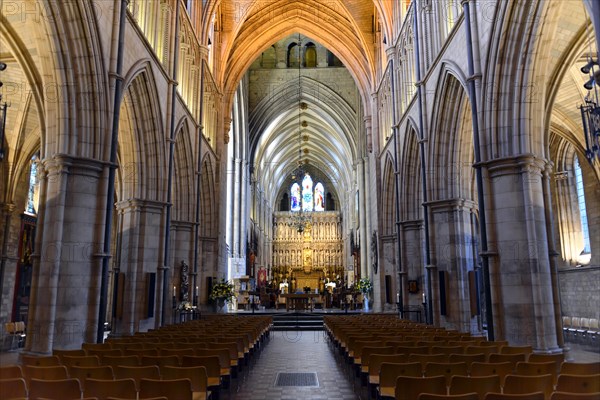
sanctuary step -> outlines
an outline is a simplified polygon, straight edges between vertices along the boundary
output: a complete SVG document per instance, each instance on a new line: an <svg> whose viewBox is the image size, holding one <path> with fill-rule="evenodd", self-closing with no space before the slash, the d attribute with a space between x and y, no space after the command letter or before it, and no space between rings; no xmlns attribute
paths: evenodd
<svg viewBox="0 0 600 400"><path fill-rule="evenodd" d="M279 331L318 331L323 330L323 316L310 313L285 313L287 314L273 315L273 326L272 330Z"/></svg>

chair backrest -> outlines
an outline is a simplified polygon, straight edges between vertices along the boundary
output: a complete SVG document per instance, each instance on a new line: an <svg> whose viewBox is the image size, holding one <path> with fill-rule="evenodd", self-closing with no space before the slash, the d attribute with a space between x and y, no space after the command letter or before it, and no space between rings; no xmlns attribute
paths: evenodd
<svg viewBox="0 0 600 400"><path fill-rule="evenodd" d="M220 378L220 362L218 356L184 356L182 360L182 367L187 367L202 366L206 368L207 376L210 378Z"/></svg>
<svg viewBox="0 0 600 400"><path fill-rule="evenodd" d="M27 398L27 386L25 380L22 378L10 378L8 379L0 379L0 398L5 399L21 399Z"/></svg>
<svg viewBox="0 0 600 400"><path fill-rule="evenodd" d="M128 356L104 356L102 359L102 365L109 365L113 367L113 369L118 366L140 366L140 361L138 356L134 355Z"/></svg>
<svg viewBox="0 0 600 400"><path fill-rule="evenodd" d="M512 394L522 394L539 392L543 392L547 399L549 398L553 390L553 378L551 374L532 376L516 375L510 374L505 377L503 388L503 393Z"/></svg>
<svg viewBox="0 0 600 400"><path fill-rule="evenodd" d="M94 355L90 356L62 356L62 364L68 367L73 366L82 366L91 367L100 365L100 360L98 356Z"/></svg>
<svg viewBox="0 0 600 400"><path fill-rule="evenodd" d="M421 362L423 372L425 371L425 367L427 363L447 363L449 359L449 356L445 354L410 354L408 358L408 362Z"/></svg>
<svg viewBox="0 0 600 400"><path fill-rule="evenodd" d="M471 366L474 362L485 362L486 358L485 354L481 353L477 354L451 354L449 357L448 362L454 363L457 362L465 362L470 372Z"/></svg>
<svg viewBox="0 0 600 400"><path fill-rule="evenodd" d="M118 366L114 369L114 373L115 379L125 379L129 378L134 379L137 388L139 391L139 384L142 378L155 379L160 379L160 370L158 366L154 365L148 366Z"/></svg>
<svg viewBox="0 0 600 400"><path fill-rule="evenodd" d="M600 374L590 375L578 375L562 374L558 376L556 391L576 393L596 393L600 392Z"/></svg>
<svg viewBox="0 0 600 400"><path fill-rule="evenodd" d="M23 378L24 377L22 369L19 365L7 365L5 366L0 366L0 379L6 380L7 379Z"/></svg>
<svg viewBox="0 0 600 400"><path fill-rule="evenodd" d="M600 399L600 393L574 393L568 392L554 391L550 399L553 400L596 400Z"/></svg>
<svg viewBox="0 0 600 400"><path fill-rule="evenodd" d="M589 375L600 374L600 362L582 363L565 362L561 364L560 374L583 375Z"/></svg>
<svg viewBox="0 0 600 400"><path fill-rule="evenodd" d="M553 383L556 381L557 372L555 362L549 362L517 362L515 369L515 374L517 375L536 376L548 374L552 375Z"/></svg>
<svg viewBox="0 0 600 400"><path fill-rule="evenodd" d="M465 376L460 375L451 377L451 382L449 388L449 394L462 394L476 392L482 399L486 393L493 392L501 393L501 381L499 375L479 376Z"/></svg>
<svg viewBox="0 0 600 400"><path fill-rule="evenodd" d="M130 378L124 379L109 380L95 379L89 378L85 380L84 387L84 397L89 397L96 398L99 400L107 399L111 397L115 398L131 400L136 400L137 396L137 390L135 380Z"/></svg>
<svg viewBox="0 0 600 400"><path fill-rule="evenodd" d="M453 354L464 354L464 351L466 347L460 346L432 346L431 349L431 354L445 354L449 356Z"/></svg>
<svg viewBox="0 0 600 400"><path fill-rule="evenodd" d="M192 400L193 397L191 381L188 379L160 380L148 379L141 379L140 386L139 397L141 398L155 396L163 396L169 399L186 400Z"/></svg>
<svg viewBox="0 0 600 400"><path fill-rule="evenodd" d="M87 378L93 379L110 380L114 379L113 370L111 366L94 366L90 367L84 366L73 366L68 368L69 373L69 377L78 379L82 384Z"/></svg>
<svg viewBox="0 0 600 400"><path fill-rule="evenodd" d="M52 354L52 355L57 356L58 356L62 363L62 358L65 356L85 356L86 354L85 350L81 349L69 350L53 349Z"/></svg>
<svg viewBox="0 0 600 400"><path fill-rule="evenodd" d="M513 364L509 362L497 363L486 363L474 362L471 366L471 376L481 376L498 375L500 378L501 382L503 384L505 376L514 372L514 368Z"/></svg>
<svg viewBox="0 0 600 400"><path fill-rule="evenodd" d="M503 393L505 394L497 393L490 393L486 394L484 400L545 400L546 398L544 392L533 392L535 393L517 394L511 394Z"/></svg>
<svg viewBox="0 0 600 400"><path fill-rule="evenodd" d="M423 393L419 395L418 400L479 400L480 398L477 393L472 392L467 394L444 395L432 394L427 393Z"/></svg>
<svg viewBox="0 0 600 400"><path fill-rule="evenodd" d="M379 380L379 386L385 388L394 387L398 376L403 376L422 377L422 368L421 363L416 362L412 363L389 363L385 362L380 365Z"/></svg>
<svg viewBox="0 0 600 400"><path fill-rule="evenodd" d="M23 365L40 366L56 366L61 365L60 360L58 356L33 356L22 354L21 357L21 361Z"/></svg>
<svg viewBox="0 0 600 400"><path fill-rule="evenodd" d="M185 379L189 379L191 383L193 392L206 392L208 387L208 379L205 367L200 366L192 367L177 367L165 366L160 368L161 378L166 380Z"/></svg>
<svg viewBox="0 0 600 400"><path fill-rule="evenodd" d="M488 362L492 363L511 362L515 367L517 362L523 362L527 361L527 354L523 353L513 353L507 354L497 353L493 353L488 356Z"/></svg>
<svg viewBox="0 0 600 400"><path fill-rule="evenodd" d="M141 356L141 365L145 366L146 365L155 365L160 367L163 366L179 366L180 364L179 357L175 355L170 356Z"/></svg>
<svg viewBox="0 0 600 400"><path fill-rule="evenodd" d="M60 380L69 378L67 368L64 366L32 366L28 365L24 367L24 375L26 382L30 382L31 379L46 380Z"/></svg>
<svg viewBox="0 0 600 400"><path fill-rule="evenodd" d="M512 346L508 345L506 346L502 346L500 350L501 355L502 354L530 354L534 351L531 345L517 346Z"/></svg>
<svg viewBox="0 0 600 400"><path fill-rule="evenodd" d="M399 376L396 381L395 390L395 400L411 400L418 399L419 395L423 393L446 395L446 380L444 376L424 377Z"/></svg>
<svg viewBox="0 0 600 400"><path fill-rule="evenodd" d="M28 393L30 399L44 398L50 400L68 400L81 399L82 390L81 392L80 382L76 379L41 380L37 379L31 379L29 383L29 388Z"/></svg>
<svg viewBox="0 0 600 400"><path fill-rule="evenodd" d="M459 375L466 376L468 373L467 364L463 362L455 363L439 363L434 362L430 363L427 363L425 367L424 376L429 377L438 376L443 375L446 379L446 386L449 386L452 376Z"/></svg>

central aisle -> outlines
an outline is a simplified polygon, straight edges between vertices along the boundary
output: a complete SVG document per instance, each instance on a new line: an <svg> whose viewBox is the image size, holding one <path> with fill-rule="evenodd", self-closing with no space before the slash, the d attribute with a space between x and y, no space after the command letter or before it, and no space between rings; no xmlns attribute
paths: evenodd
<svg viewBox="0 0 600 400"><path fill-rule="evenodd" d="M273 400L277 399L288 400L306 399L315 400L356 400L360 398L353 392L353 383L349 381L347 370L338 364L323 331L273 331L271 335L255 364L251 366L248 375L240 378L238 393L232 387L230 399L239 400ZM276 387L275 383L278 372L289 373L316 373L319 387L300 387L294 386Z"/></svg>

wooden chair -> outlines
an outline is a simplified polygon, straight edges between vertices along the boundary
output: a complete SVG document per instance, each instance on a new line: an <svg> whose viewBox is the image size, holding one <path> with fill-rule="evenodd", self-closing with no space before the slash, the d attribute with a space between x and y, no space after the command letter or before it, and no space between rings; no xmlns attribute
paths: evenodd
<svg viewBox="0 0 600 400"><path fill-rule="evenodd" d="M145 378L152 379L160 379L160 370L158 366L154 365L150 365L148 366L118 366L114 369L114 373L115 379L134 379L136 386L136 388L139 392L139 386L141 379Z"/></svg>
<svg viewBox="0 0 600 400"><path fill-rule="evenodd" d="M553 378L551 374L532 376L515 375L510 374L505 377L503 388L503 393L510 394L521 394L541 392L544 393L545 397L549 398L553 390Z"/></svg>
<svg viewBox="0 0 600 400"><path fill-rule="evenodd" d="M419 395L418 400L479 400L480 398L478 394L473 392L474 393L460 394L455 394L441 395L435 394L423 393Z"/></svg>
<svg viewBox="0 0 600 400"><path fill-rule="evenodd" d="M452 376L449 388L449 394L462 394L476 392L482 400L486 393L493 392L501 393L501 381L499 375L490 375L488 376Z"/></svg>
<svg viewBox="0 0 600 400"><path fill-rule="evenodd" d="M444 354L449 356L452 354L464 354L464 351L466 347L460 346L435 346L431 347L431 354Z"/></svg>
<svg viewBox="0 0 600 400"><path fill-rule="evenodd" d="M484 363L474 362L471 367L471 376L481 376L498 375L500 378L502 384L505 378L508 374L512 374L514 371L513 365L509 362L499 363Z"/></svg>
<svg viewBox="0 0 600 400"><path fill-rule="evenodd" d="M91 356L98 356L101 361L104 357L109 356L122 356L123 354L123 350L116 348L118 349L111 349L107 348L105 349L90 349L86 350L86 355Z"/></svg>
<svg viewBox="0 0 600 400"><path fill-rule="evenodd" d="M471 369L471 365L475 362L485 362L486 358L485 354L480 353L478 354L451 354L449 357L448 362L452 363L461 362L465 362L467 365L470 374Z"/></svg>
<svg viewBox="0 0 600 400"><path fill-rule="evenodd" d="M87 352L89 350L96 350L94 349L106 350L111 349L111 345L110 342L106 342L108 343L82 343L81 348Z"/></svg>
<svg viewBox="0 0 600 400"><path fill-rule="evenodd" d="M27 366L27 365L36 366L57 366L62 365L58 356L33 356L22 354L21 359L22 365Z"/></svg>
<svg viewBox="0 0 600 400"><path fill-rule="evenodd" d="M62 363L62 358L65 356L85 356L86 354L85 350L81 349L69 350L52 349L52 355L57 356L58 356Z"/></svg>
<svg viewBox="0 0 600 400"><path fill-rule="evenodd" d="M82 383L83 388L85 391L85 387L84 383L85 379L91 379L110 380L114 379L113 369L109 366L97 366L93 367L79 366L73 366L68 368L69 377L79 379L80 383Z"/></svg>
<svg viewBox="0 0 600 400"><path fill-rule="evenodd" d="M25 380L22 378L11 378L7 379L0 379L0 399L27 399L27 386Z"/></svg>
<svg viewBox="0 0 600 400"><path fill-rule="evenodd" d="M201 366L206 368L207 375L208 379L208 387L212 390L218 390L221 385L220 365L220 361L218 356L184 356L182 360L182 367L192 367Z"/></svg>
<svg viewBox="0 0 600 400"><path fill-rule="evenodd" d="M503 393L505 394L497 393L490 393L486 394L484 400L545 400L545 396L543 392L532 392L534 393L518 394L511 394Z"/></svg>
<svg viewBox="0 0 600 400"><path fill-rule="evenodd" d="M91 356L62 356L62 364L68 367L74 366L89 367L100 366L100 360L98 356L95 355Z"/></svg>
<svg viewBox="0 0 600 400"><path fill-rule="evenodd" d="M591 375L600 374L600 362L584 363L563 362L560 370L560 374L581 375Z"/></svg>
<svg viewBox="0 0 600 400"><path fill-rule="evenodd" d="M68 371L66 367L61 365L59 366L34 366L26 365L23 370L25 379L29 388L29 383L32 379L45 380L63 380L69 378Z"/></svg>
<svg viewBox="0 0 600 400"><path fill-rule="evenodd" d="M361 372L368 375L369 373L369 366L371 355L376 354L383 354L381 355L389 354L393 354L395 348L391 346L379 346L377 347L363 347L360 357L361 357L361 365L360 363Z"/></svg>
<svg viewBox="0 0 600 400"><path fill-rule="evenodd" d="M491 353L488 358L488 362L493 363L510 362L514 367L519 362L523 362L527 361L527 354L523 353L501 354L503 353Z"/></svg>
<svg viewBox="0 0 600 400"><path fill-rule="evenodd" d="M155 396L163 396L169 399L186 400L193 400L192 387L190 379L159 380L149 379L141 379L140 386L139 397L141 398Z"/></svg>
<svg viewBox="0 0 600 400"><path fill-rule="evenodd" d="M478 354L482 353L486 355L486 360L488 359L490 354L497 353L499 352L499 346L495 345L484 346L482 342L479 346L469 346L465 348L465 354Z"/></svg>
<svg viewBox="0 0 600 400"><path fill-rule="evenodd" d="M23 378L24 377L23 372L21 366L17 365L8 365L4 366L0 366L0 379L4 380L9 379Z"/></svg>
<svg viewBox="0 0 600 400"><path fill-rule="evenodd" d="M380 354L374 354L369 357L369 376L368 380L369 384L374 385L379 385L380 380L379 376L380 376L381 365L386 362L388 363L397 364L405 363L407 360L407 356L403 354L390 354L386 355Z"/></svg>
<svg viewBox="0 0 600 400"><path fill-rule="evenodd" d="M449 356L445 354L410 354L408 357L408 362L420 362L422 366L422 371L425 372L425 367L427 363L447 363L449 359Z"/></svg>
<svg viewBox="0 0 600 400"><path fill-rule="evenodd" d="M600 400L600 393L572 393L568 392L554 391L550 399L551 400Z"/></svg>
<svg viewBox="0 0 600 400"><path fill-rule="evenodd" d="M76 379L65 379L49 380L31 379L28 386L29 387L28 394L30 399L37 399L42 398L50 400L68 400L81 399L82 391L81 392L80 382Z"/></svg>
<svg viewBox="0 0 600 400"><path fill-rule="evenodd" d="M424 372L424 376L427 377L439 376L441 375L446 378L446 386L450 386L450 383L452 376L459 375L467 376L468 372L467 364L463 362L455 363L438 363L432 362L426 364Z"/></svg>
<svg viewBox="0 0 600 400"><path fill-rule="evenodd" d="M230 376L231 371L230 362L230 353L228 349L223 349L212 348L208 349L196 349L193 355L202 357L207 356L215 356L219 357L220 374L222 378L226 378Z"/></svg>
<svg viewBox="0 0 600 400"><path fill-rule="evenodd" d="M399 376L396 381L395 388L395 400L411 400L418 399L422 393L445 395L447 394L446 384L446 380L445 376L423 377Z"/></svg>
<svg viewBox="0 0 600 400"><path fill-rule="evenodd" d="M527 360L529 362L554 362L556 365L557 373L559 373L561 366L564 361L564 357L565 357L564 353L550 354L538 354L534 353L530 354Z"/></svg>
<svg viewBox="0 0 600 400"><path fill-rule="evenodd" d="M128 356L104 356L101 361L103 365L110 365L113 369L119 366L140 366L140 362L139 357L134 355Z"/></svg>
<svg viewBox="0 0 600 400"><path fill-rule="evenodd" d="M138 400L170 400L166 397L153 397L149 398L145 397L147 398L138 398L136 399ZM105 400L132 400L128 398L127 399L114 397L113 397L109 397ZM133 399L133 400L137 400L135 399Z"/></svg>
<svg viewBox="0 0 600 400"><path fill-rule="evenodd" d="M141 356L141 365L146 366L155 365L159 367L164 366L179 366L180 364L179 357L175 355L171 356Z"/></svg>
<svg viewBox="0 0 600 400"><path fill-rule="evenodd" d="M533 353L533 349L531 345L519 346L513 346L507 345L501 347L500 352L502 354L524 354L528 355Z"/></svg>
<svg viewBox="0 0 600 400"><path fill-rule="evenodd" d="M552 375L552 379L553 385L556 381L557 374L556 367L556 363L552 362L535 363L531 362L518 362L516 365L514 374L518 375L535 376L548 374Z"/></svg>
<svg viewBox="0 0 600 400"><path fill-rule="evenodd" d="M110 398L117 398L131 400L137 400L137 389L135 380L130 378L124 379L109 380L95 379L89 378L85 380L84 387L84 397L94 397L100 400L104 400Z"/></svg>
<svg viewBox="0 0 600 400"><path fill-rule="evenodd" d="M600 392L600 374L590 375L581 375L559 374L555 390L562 392L579 393L595 393Z"/></svg>
<svg viewBox="0 0 600 400"><path fill-rule="evenodd" d="M168 380L183 379L190 379L194 400L207 400L210 394L208 390L208 378L205 367L200 366L196 367L173 367L165 366L160 369L162 379Z"/></svg>
<svg viewBox="0 0 600 400"><path fill-rule="evenodd" d="M409 363L397 363L399 364L383 362L380 367L379 378L379 394L382 398L383 396L392 397L395 395L396 379L400 376L422 377L422 368L421 363L417 362Z"/></svg>

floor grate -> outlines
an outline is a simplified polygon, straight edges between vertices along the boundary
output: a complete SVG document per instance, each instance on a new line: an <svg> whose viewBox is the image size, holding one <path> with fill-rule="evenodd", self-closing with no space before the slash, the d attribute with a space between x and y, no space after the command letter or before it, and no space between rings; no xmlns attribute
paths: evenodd
<svg viewBox="0 0 600 400"><path fill-rule="evenodd" d="M275 382L275 387L287 387L291 386L298 387L318 387L319 385L316 373L285 373L281 372L277 374Z"/></svg>

